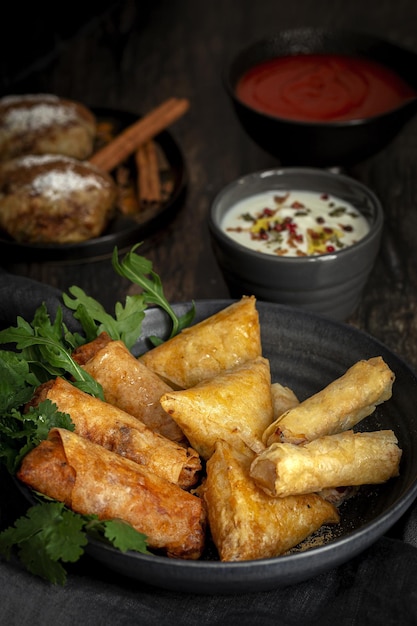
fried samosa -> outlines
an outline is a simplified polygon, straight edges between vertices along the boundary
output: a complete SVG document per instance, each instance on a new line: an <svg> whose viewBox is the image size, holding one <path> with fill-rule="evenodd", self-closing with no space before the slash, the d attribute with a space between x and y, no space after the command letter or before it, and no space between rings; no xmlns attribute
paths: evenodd
<svg viewBox="0 0 417 626"><path fill-rule="evenodd" d="M161 404L179 425L185 434L191 445L204 459L208 459L213 452L217 439L223 439L239 448L243 443L257 452L264 449L261 438L266 427L273 419L269 361L261 356L187 389L170 392L161 397Z"/></svg>
<svg viewBox="0 0 417 626"><path fill-rule="evenodd" d="M204 546L205 526L205 508L200 498L153 474L143 467L65 429L51 429L48 437L24 457L17 475L21 481L35 490L49 497L63 502L75 512L86 515L96 514L100 519L120 519L128 523L138 531L146 535L149 548L166 551L167 556L189 559L200 558Z"/></svg>
<svg viewBox="0 0 417 626"><path fill-rule="evenodd" d="M157 374L171 386L176 389L186 389L200 382L214 377L223 371L257 357L262 354L259 318L254 297L243 297L243 298L215 314L191 327L185 329L179 334L162 344L152 349L140 357L141 362Z"/></svg>
<svg viewBox="0 0 417 626"><path fill-rule="evenodd" d="M107 333L103 332L93 341L79 347L72 354L73 359L79 364L96 380L101 384L107 402L116 406L139 419L154 431L174 441L181 441L185 438L179 427L162 408L159 402L160 397L171 389L164 381L136 358L130 352L122 341L114 341Z"/></svg>
<svg viewBox="0 0 417 626"><path fill-rule="evenodd" d="M206 502L209 527L221 561L241 561L273 557L282 554L298 544L323 525L339 522L339 515L336 507L315 494L282 498L271 498L258 488L249 475L249 469L255 454L249 450L237 450L226 442L218 440L215 451L207 463L207 476L202 490L203 498Z"/></svg>
<svg viewBox="0 0 417 626"><path fill-rule="evenodd" d="M75 426L76 433L120 455L147 467L150 471L183 488L188 488L195 484L202 466L198 453L190 447L187 448L154 432L139 420L118 408L82 391L64 379L59 377L42 385L36 392L31 404L37 404L43 400L48 399L56 405L60 411L69 414Z"/></svg>
<svg viewBox="0 0 417 626"><path fill-rule="evenodd" d="M261 488L270 496L279 497L317 492L331 488L383 483L399 474L399 465L402 453L397 440L392 430L383 430L371 432L354 432L350 430L342 433L321 437L305 444L275 443L255 458L250 469L250 475L257 484Z"/></svg>
<svg viewBox="0 0 417 626"><path fill-rule="evenodd" d="M339 378L333 381L323 389L287 411L267 427L263 436L263 440L267 447L275 442L300 443L313 440L320 437L345 431L351 428L364 418L373 413L377 405L389 399L392 394L392 386L395 378L394 374L381 357L375 357L368 360L360 360L351 367Z"/></svg>

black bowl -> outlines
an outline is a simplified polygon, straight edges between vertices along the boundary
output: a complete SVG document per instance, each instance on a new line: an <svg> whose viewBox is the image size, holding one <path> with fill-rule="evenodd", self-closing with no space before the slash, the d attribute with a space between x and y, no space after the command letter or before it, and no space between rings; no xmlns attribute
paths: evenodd
<svg viewBox="0 0 417 626"><path fill-rule="evenodd" d="M271 116L252 109L236 97L236 84L246 71L264 61L278 57L302 54L342 54L352 56L361 56L377 62L392 70L413 88L417 89L417 54L392 43L368 34L344 31L305 28L283 31L272 37L253 43L238 53L229 65L224 76L225 88L232 101L239 120L248 135L262 148L276 157L285 165L307 165L320 167L353 165L372 156L387 146L417 111L417 99L411 100L399 107L384 114L359 120L334 122L303 122Z"/></svg>
<svg viewBox="0 0 417 626"><path fill-rule="evenodd" d="M414 417L417 394L417 378L407 365L376 339L350 326L342 324L296 309L266 302L257 302L260 317L263 353L270 361L272 378L293 389L301 400L313 394L340 375L357 360L381 355L396 375L392 398L378 407L375 412L361 423L359 430L393 428L403 452L399 476L382 485L362 487L357 495L344 503L341 508L341 523L332 530L327 527L317 547L272 558L238 562L221 562L211 556L203 560L191 561L129 552L123 553L97 540L91 540L86 550L92 557L115 572L115 579L120 574L160 588L187 593L208 594L231 594L264 591L297 583L336 567L364 551L390 528L412 504L417 494L417 422ZM143 325L143 337L132 351L137 356L150 348L145 338L153 335L166 337L169 327L167 317L158 309L148 309ZM228 300L196 301L196 323L231 304ZM179 316L189 310L190 303L173 305Z"/></svg>

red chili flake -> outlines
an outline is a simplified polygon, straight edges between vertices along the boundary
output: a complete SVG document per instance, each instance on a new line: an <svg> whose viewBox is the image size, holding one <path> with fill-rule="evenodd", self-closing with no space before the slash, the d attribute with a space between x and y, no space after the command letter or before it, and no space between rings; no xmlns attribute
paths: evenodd
<svg viewBox="0 0 417 626"><path fill-rule="evenodd" d="M331 234L333 233L333 229L329 227L324 227L323 230L326 234Z"/></svg>
<svg viewBox="0 0 417 626"><path fill-rule="evenodd" d="M277 232L282 232L285 228L283 224L278 222L274 224L274 230Z"/></svg>
<svg viewBox="0 0 417 626"><path fill-rule="evenodd" d="M323 200L328 200L329 196L327 193L322 193L324 194L321 194L320 198Z"/></svg>
<svg viewBox="0 0 417 626"><path fill-rule="evenodd" d="M331 245L327 245L326 247L326 251L330 253L335 251L335 247Z"/></svg>
<svg viewBox="0 0 417 626"><path fill-rule="evenodd" d="M260 239L265 240L267 240L269 237L267 232L263 229L259 232Z"/></svg>
<svg viewBox="0 0 417 626"><path fill-rule="evenodd" d="M291 208L299 209L300 208L304 208L305 206L304 204L298 201L294 201L290 206L291 206Z"/></svg>
<svg viewBox="0 0 417 626"><path fill-rule="evenodd" d="M264 208L262 212L263 215L267 217L273 216L275 212L272 209L268 208Z"/></svg>
<svg viewBox="0 0 417 626"><path fill-rule="evenodd" d="M320 224L321 224L325 223L325 219L321 216L319 216L316 218L316 222Z"/></svg>
<svg viewBox="0 0 417 626"><path fill-rule="evenodd" d="M341 228L346 232L353 232L353 227L350 225L341 225Z"/></svg>

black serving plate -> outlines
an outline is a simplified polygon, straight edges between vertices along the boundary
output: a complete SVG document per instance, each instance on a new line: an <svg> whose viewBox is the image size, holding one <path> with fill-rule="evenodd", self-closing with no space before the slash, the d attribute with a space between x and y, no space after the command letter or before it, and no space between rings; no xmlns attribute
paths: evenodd
<svg viewBox="0 0 417 626"><path fill-rule="evenodd" d="M357 495L341 506L341 523L334 528L326 527L317 537L316 547L273 558L242 562L221 562L214 560L187 561L130 552L123 553L96 540L91 540L86 550L91 556L114 572L160 588L190 593L211 594L227 594L263 591L300 582L340 565L363 551L387 531L402 515L413 502L417 494L417 421L414 416L417 403L417 378L408 366L379 341L350 326L329 320L301 310L258 301L264 354L270 361L273 382L279 382L293 389L301 400L321 389L358 360L381 355L396 375L392 397L359 425L359 430L394 429L403 452L399 476L380 486L362 487ZM143 327L143 336L166 334L168 327L167 320L158 308L147 311ZM197 301L197 321L206 318L228 305L231 301ZM149 348L144 338L135 346L134 353L139 354ZM174 307L180 314L190 306L182 303Z"/></svg>
<svg viewBox="0 0 417 626"><path fill-rule="evenodd" d="M101 236L80 243L64 244L24 244L15 242L4 232L0 231L0 247L2 251L2 257L9 262L68 262L91 261L110 257L115 246L121 251L143 240L172 219L182 204L185 196L187 181L187 171L185 161L181 149L168 131L163 131L154 138L162 153L166 162L166 170L165 174L170 180L171 189L169 194L160 205L146 209L141 215L135 218L118 213L108 226ZM114 134L118 134L139 119L140 116L130 112L103 108L92 108L99 125L107 122L112 126ZM126 165L133 170L134 164L129 160Z"/></svg>

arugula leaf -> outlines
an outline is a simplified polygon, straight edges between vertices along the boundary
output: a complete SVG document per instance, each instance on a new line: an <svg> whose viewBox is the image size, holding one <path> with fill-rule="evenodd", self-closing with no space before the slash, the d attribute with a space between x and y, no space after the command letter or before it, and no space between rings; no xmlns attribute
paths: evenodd
<svg viewBox="0 0 417 626"><path fill-rule="evenodd" d="M0 533L0 553L4 555L6 559L10 559L13 548L17 548L19 558L28 571L45 579L55 584L66 584L66 571L62 564L68 562L75 562L81 557L88 542L89 530L104 537L122 551L133 550L144 553L148 552L146 548L146 537L134 529L128 524L117 520L99 521L97 516L87 516L75 513L70 510L62 502L41 502L29 508L25 515L16 520L15 524Z"/></svg>
<svg viewBox="0 0 417 626"><path fill-rule="evenodd" d="M9 343L15 343L17 349L21 351L21 355L29 364L30 369L35 372L39 380L45 381L53 377L69 374L73 377L73 384L86 392L104 400L103 388L97 381L72 359L71 350L76 346L68 344L68 339L75 342L75 336L71 335L63 322L62 309L58 307L55 321L52 325L46 309L45 302L37 309L32 325L19 316L17 320L17 326L0 331L0 344Z"/></svg>
<svg viewBox="0 0 417 626"><path fill-rule="evenodd" d="M68 289L73 298L71 299L69 295L64 293L62 297L67 308L74 310L74 317L80 321L86 336L86 341L92 341L103 331L107 332L113 340L122 340L129 349L131 348L140 336L142 323L145 313L146 305L142 295L127 296L124 307L119 301L115 306L115 317L109 315L98 301L88 295L79 287L73 286Z"/></svg>
<svg viewBox="0 0 417 626"><path fill-rule="evenodd" d="M170 317L172 324L171 332L168 338L171 338L180 332L183 328L190 325L194 318L195 314L195 307L194 302L190 310L179 318L165 297L160 277L153 270L152 262L145 258L135 253L135 251L142 243L134 245L119 264L117 247L114 248L112 259L113 266L117 273L123 277L140 286L143 290L142 296L146 305L153 304L158 306L164 310ZM154 337L148 338L156 345L163 342L162 338Z"/></svg>

